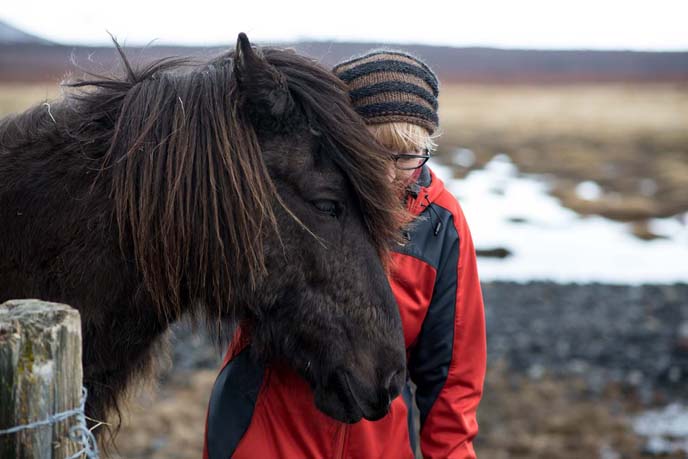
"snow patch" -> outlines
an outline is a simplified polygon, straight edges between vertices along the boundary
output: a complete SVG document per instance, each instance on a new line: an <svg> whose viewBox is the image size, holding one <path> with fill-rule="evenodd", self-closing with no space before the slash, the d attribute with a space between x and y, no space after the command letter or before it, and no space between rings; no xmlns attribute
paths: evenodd
<svg viewBox="0 0 688 459"><path fill-rule="evenodd" d="M459 201L468 221L475 246L482 249L504 247L514 254L504 259L478 258L478 268L482 280L511 280L521 282L533 280L547 280L561 282L631 284L688 282L688 214L670 218L654 219L649 222L650 230L664 237L646 242L632 235L630 225L595 216L583 216L562 206L559 200L547 194L550 188L544 176L521 173L506 154L498 154L483 169L471 171L464 179L454 179L452 168L432 161L432 169Z"/></svg>
<svg viewBox="0 0 688 459"><path fill-rule="evenodd" d="M682 405L677 403L673 403L661 409L648 411L636 417L633 421L633 428L636 433L647 438L647 442L645 448L648 452L655 455L668 454L681 451L688 453L688 407Z"/></svg>
<svg viewBox="0 0 688 459"><path fill-rule="evenodd" d="M589 201L597 200L603 195L602 189L596 182L592 181L585 181L580 183L576 186L575 191L576 195L581 199Z"/></svg>

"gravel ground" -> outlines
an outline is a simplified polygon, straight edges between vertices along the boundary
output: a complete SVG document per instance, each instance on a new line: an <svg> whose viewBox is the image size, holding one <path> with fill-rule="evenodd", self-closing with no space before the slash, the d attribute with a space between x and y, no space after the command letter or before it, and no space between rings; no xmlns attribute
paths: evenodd
<svg viewBox="0 0 688 459"><path fill-rule="evenodd" d="M511 368L535 378L547 372L557 375L575 375L583 377L593 392L598 393L609 383L619 383L636 388L645 401L649 403L652 395L688 397L688 284L669 285L615 286L596 284L570 285L536 282L525 284L494 282L483 285L488 333L488 351L490 361L505 360Z"/></svg>

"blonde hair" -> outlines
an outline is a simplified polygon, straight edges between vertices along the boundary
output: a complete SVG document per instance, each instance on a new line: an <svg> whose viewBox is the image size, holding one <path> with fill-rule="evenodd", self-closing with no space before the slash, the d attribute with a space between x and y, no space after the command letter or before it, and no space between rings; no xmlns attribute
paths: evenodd
<svg viewBox="0 0 688 459"><path fill-rule="evenodd" d="M370 131L377 140L381 144L392 151L399 153L409 153L420 152L426 149L432 153L437 147L435 140L438 136L438 134L431 135L428 130L418 125L406 122L390 122L386 123L367 125Z"/></svg>

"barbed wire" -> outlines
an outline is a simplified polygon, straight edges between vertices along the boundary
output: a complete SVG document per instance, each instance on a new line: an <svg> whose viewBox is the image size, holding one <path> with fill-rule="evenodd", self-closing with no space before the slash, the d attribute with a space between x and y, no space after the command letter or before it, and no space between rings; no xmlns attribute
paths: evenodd
<svg viewBox="0 0 688 459"><path fill-rule="evenodd" d="M11 434L27 430L39 428L56 424L72 417L76 417L77 423L69 429L69 439L81 446L81 449L67 459L77 459L85 455L89 459L98 459L99 455L96 441L92 431L88 429L86 422L85 407L87 396L87 389L82 386L82 395L80 400L79 407L54 414L43 420L33 422L5 429L0 429L0 436Z"/></svg>

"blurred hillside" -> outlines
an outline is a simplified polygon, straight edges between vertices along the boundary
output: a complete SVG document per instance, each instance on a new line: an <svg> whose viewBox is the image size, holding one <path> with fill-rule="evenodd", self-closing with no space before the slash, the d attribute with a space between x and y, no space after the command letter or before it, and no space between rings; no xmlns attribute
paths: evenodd
<svg viewBox="0 0 688 459"><path fill-rule="evenodd" d="M43 44L48 45L52 44L50 41L34 35L27 33L8 24L0 20L0 44L3 45L26 44Z"/></svg>
<svg viewBox="0 0 688 459"><path fill-rule="evenodd" d="M400 48L420 56L430 64L443 82L520 83L557 83L617 81L633 82L688 81L688 52L587 51L583 50L560 51L518 50L487 48L460 48L435 46L382 44L378 43L314 42L304 41L293 43L263 43L259 44L292 47L299 52L314 57L328 67L343 59L380 46ZM57 81L73 69L70 59L87 69L111 69L117 63L111 47L73 46L51 43L44 39L29 35L0 21L0 82L34 82ZM204 58L234 47L236 37L227 36L227 48L207 48L174 46L128 47L128 55L147 60L172 55L189 55Z"/></svg>

